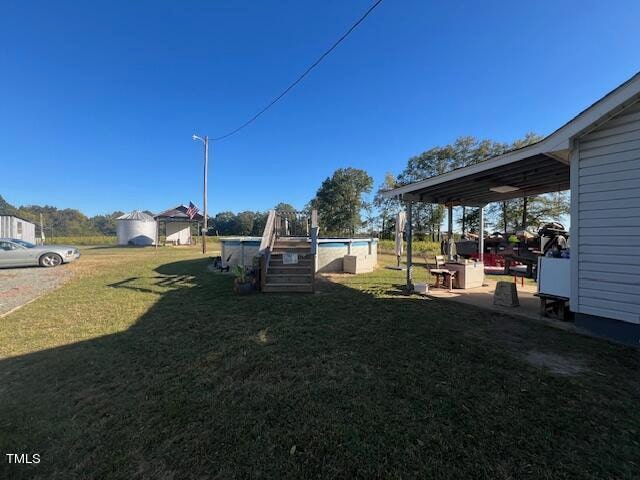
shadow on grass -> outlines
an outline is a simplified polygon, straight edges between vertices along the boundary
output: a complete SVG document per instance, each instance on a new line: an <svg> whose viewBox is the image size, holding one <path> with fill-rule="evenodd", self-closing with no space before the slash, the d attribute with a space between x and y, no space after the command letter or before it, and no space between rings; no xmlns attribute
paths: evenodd
<svg viewBox="0 0 640 480"><path fill-rule="evenodd" d="M285 478L513 477L632 477L640 451L633 434L639 430L638 392L632 377L639 365L637 356L630 350L540 327L523 325L510 318L444 302L401 296L382 298L340 284L322 283L322 295L255 295L241 298L231 294L233 277L206 272L206 259L165 264L147 277L130 277L109 286L135 293L165 293L128 331L0 361L0 450L4 453L39 453L42 462L34 466L0 464L0 478ZM560 379L525 363L495 333L506 324L514 324L512 335L526 348L553 348L577 355L591 354L590 361L605 373ZM379 288L394 291L391 284Z"/></svg>

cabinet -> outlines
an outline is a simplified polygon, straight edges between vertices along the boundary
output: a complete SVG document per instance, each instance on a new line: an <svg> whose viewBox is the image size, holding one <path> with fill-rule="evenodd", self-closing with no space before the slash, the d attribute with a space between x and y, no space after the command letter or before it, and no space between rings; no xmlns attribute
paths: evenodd
<svg viewBox="0 0 640 480"><path fill-rule="evenodd" d="M484 284L484 264L480 262L472 262L464 263L449 262L445 264L445 269L456 272L453 283L455 288L466 289L480 287Z"/></svg>

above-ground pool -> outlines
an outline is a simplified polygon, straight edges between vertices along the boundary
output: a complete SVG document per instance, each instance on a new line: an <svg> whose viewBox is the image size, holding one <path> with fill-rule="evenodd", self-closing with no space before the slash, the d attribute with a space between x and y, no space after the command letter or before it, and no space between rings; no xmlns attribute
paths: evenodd
<svg viewBox="0 0 640 480"><path fill-rule="evenodd" d="M352 238L320 238L318 241L317 264L316 272L343 272L343 260L346 255L356 256L360 266L364 266L373 269L377 264L377 249L378 239L374 238L364 238L360 239Z"/></svg>
<svg viewBox="0 0 640 480"><path fill-rule="evenodd" d="M221 246L221 251L222 267L228 266L233 267L237 265L249 266L253 265L253 258L258 255L262 237L256 237L241 236L237 237L224 237L220 238Z"/></svg>
<svg viewBox="0 0 640 480"><path fill-rule="evenodd" d="M360 267L367 269L373 269L377 264L377 249L378 239L374 238L319 238L318 243L318 249L316 257L316 272L343 272L343 260L346 255L355 256ZM252 266L253 258L258 255L261 241L261 237L221 237L221 249L222 265L233 267L237 265Z"/></svg>

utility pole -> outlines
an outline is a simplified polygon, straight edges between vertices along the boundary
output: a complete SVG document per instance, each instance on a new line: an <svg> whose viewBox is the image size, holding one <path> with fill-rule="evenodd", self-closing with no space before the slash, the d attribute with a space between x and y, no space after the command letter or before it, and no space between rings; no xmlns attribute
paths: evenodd
<svg viewBox="0 0 640 480"><path fill-rule="evenodd" d="M208 213L207 208L207 200L208 178L208 163L209 141L208 136L200 137L194 134L192 137L193 140L199 140L203 142L204 146L204 158L203 193L203 210L204 216L202 230L202 253L206 255L206 249L207 217Z"/></svg>
<svg viewBox="0 0 640 480"><path fill-rule="evenodd" d="M44 226L43 215L44 214L40 213L40 230L41 244L44 245L45 243L45 237Z"/></svg>
<svg viewBox="0 0 640 480"><path fill-rule="evenodd" d="M207 225L207 217L208 213L207 206L208 175L208 163L209 141L208 136L204 136L204 168L203 205L204 215L202 231L202 253L206 254L207 249L206 238L208 226Z"/></svg>

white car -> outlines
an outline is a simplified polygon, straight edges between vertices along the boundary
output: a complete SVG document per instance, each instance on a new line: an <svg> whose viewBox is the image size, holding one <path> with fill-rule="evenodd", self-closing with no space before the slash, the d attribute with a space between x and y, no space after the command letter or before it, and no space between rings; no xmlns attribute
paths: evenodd
<svg viewBox="0 0 640 480"><path fill-rule="evenodd" d="M76 247L59 245L45 245L39 246L22 240L16 239L0 238L0 268L12 267L33 266L52 267L77 260L80 256L80 252Z"/></svg>

